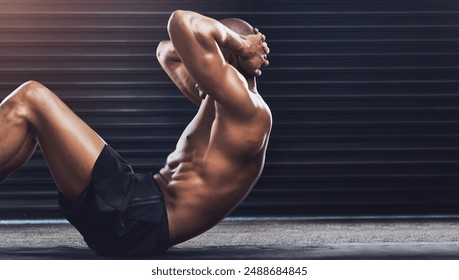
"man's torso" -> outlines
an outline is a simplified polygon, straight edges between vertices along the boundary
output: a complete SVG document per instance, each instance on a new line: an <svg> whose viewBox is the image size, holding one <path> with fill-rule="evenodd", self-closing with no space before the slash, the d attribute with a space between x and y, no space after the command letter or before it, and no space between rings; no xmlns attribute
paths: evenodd
<svg viewBox="0 0 459 280"><path fill-rule="evenodd" d="M263 168L266 149L271 126L271 115L268 107L259 95L254 93L251 100L258 106L250 120L240 120L230 116L209 96L204 100L197 114L184 131L177 144L175 151L168 156L165 166L154 177L163 193L166 207L168 211L170 242L174 244L187 240L207 230L220 221L242 201L251 189L259 177Z"/></svg>

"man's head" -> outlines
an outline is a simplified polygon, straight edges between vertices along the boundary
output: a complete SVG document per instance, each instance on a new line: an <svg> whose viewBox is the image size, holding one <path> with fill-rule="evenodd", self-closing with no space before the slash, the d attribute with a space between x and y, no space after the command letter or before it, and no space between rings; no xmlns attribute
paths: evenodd
<svg viewBox="0 0 459 280"><path fill-rule="evenodd" d="M225 18L218 21L227 27L231 30L239 34L244 36L254 34L254 29L250 24L243 20L236 18Z"/></svg>
<svg viewBox="0 0 459 280"><path fill-rule="evenodd" d="M225 18L218 21L234 32L244 36L255 34L254 29L250 24L243 20L236 18ZM251 76L244 72L239 66L238 59L235 53L232 52L227 49L221 48L223 54L226 60L245 76Z"/></svg>

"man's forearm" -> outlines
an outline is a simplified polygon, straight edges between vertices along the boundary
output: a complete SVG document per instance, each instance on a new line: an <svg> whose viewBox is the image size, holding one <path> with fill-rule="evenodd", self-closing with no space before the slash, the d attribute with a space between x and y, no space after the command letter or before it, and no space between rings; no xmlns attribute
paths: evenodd
<svg viewBox="0 0 459 280"><path fill-rule="evenodd" d="M245 46L242 39L240 35L231 30L219 22L215 20L210 18L205 18L212 22L211 28L213 28L213 32L211 34L213 38L221 48L224 48L237 53L242 50ZM197 33L201 32L198 27L195 31Z"/></svg>
<svg viewBox="0 0 459 280"><path fill-rule="evenodd" d="M198 40L204 47L209 44L213 44L216 42L220 48L224 48L236 52L244 48L244 42L240 35L234 32L216 20L191 11L182 11L180 10L173 13L169 22L169 32L174 24L179 25L184 25L190 27Z"/></svg>

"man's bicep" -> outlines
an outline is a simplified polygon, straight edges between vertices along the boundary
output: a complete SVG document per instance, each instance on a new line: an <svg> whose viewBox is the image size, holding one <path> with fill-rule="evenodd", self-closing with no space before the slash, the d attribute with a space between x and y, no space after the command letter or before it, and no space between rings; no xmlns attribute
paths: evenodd
<svg viewBox="0 0 459 280"><path fill-rule="evenodd" d="M185 67L190 74L206 93L210 95L219 93L215 89L224 76L222 69L226 64L223 56L217 44L211 34L211 31L207 32L201 30L206 28L206 24L201 22L200 27L194 26L198 24L192 20L193 15L187 12L175 11L172 15L168 25L168 30L172 43Z"/></svg>
<svg viewBox="0 0 459 280"><path fill-rule="evenodd" d="M218 54L207 54L203 60L205 60L203 68L196 71L200 71L200 75L197 75L196 81L202 90L218 102L227 112L240 116L251 114L253 111L254 106L249 95L250 94L246 80L235 68L224 60L222 55Z"/></svg>
<svg viewBox="0 0 459 280"><path fill-rule="evenodd" d="M225 64L222 66L218 66L212 67L215 74L209 80L204 81L204 85L200 85L206 93L213 97L225 110L227 112L242 117L245 115L249 115L253 112L254 106L253 100L250 97L250 93L247 82L243 76L232 66L229 64Z"/></svg>

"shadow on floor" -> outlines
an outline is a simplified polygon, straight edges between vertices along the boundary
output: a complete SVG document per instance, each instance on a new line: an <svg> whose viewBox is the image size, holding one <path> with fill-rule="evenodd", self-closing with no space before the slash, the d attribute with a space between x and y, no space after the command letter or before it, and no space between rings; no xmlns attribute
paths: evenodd
<svg viewBox="0 0 459 280"><path fill-rule="evenodd" d="M154 256L146 259L166 259L170 260L177 259L258 259L278 259L289 258L296 255L303 255L307 252L308 248L301 248L301 250L297 250L290 248L258 247L252 246L216 246L212 247L200 247L172 248L164 256ZM81 260L104 259L111 259L113 258L102 257L94 254L92 250L88 248L77 248L62 246L56 247L40 247L36 248L26 247L12 247L0 248L0 259L7 260L30 260L34 259L51 260Z"/></svg>
<svg viewBox="0 0 459 280"><path fill-rule="evenodd" d="M423 246L408 246L404 247L399 245L371 246L363 244L348 246L312 246L292 247L270 246L228 246L173 248L168 251L166 255L147 258L149 259L184 260L191 259L196 260L217 259L240 260L263 259L291 259L308 260L312 259L323 260L399 260L408 260L412 259L423 260L448 259L458 259L458 253L457 248L433 247L429 245ZM35 259L48 260L81 260L112 259L95 255L89 248L77 248L60 246L58 247L37 248L23 247L14 247L0 248L0 259L5 260L31 260Z"/></svg>
<svg viewBox="0 0 459 280"><path fill-rule="evenodd" d="M252 246L215 246L213 247L201 247L171 248L164 256L154 256L146 259L165 259L169 260L180 259L228 259L232 260L243 259L302 259L310 252L319 248L316 247L286 248L274 247ZM51 260L82 260L105 259L111 259L113 258L102 257L95 254L88 248L75 248L63 246L57 247L41 247L37 248L23 247L14 247L0 248L0 259L7 260L30 260L34 259Z"/></svg>
<svg viewBox="0 0 459 280"><path fill-rule="evenodd" d="M14 247L0 248L0 260L30 260L34 259L49 260L78 260L97 259L101 259L96 255L88 248L78 248L62 246L57 247L41 247L37 248L23 247Z"/></svg>

